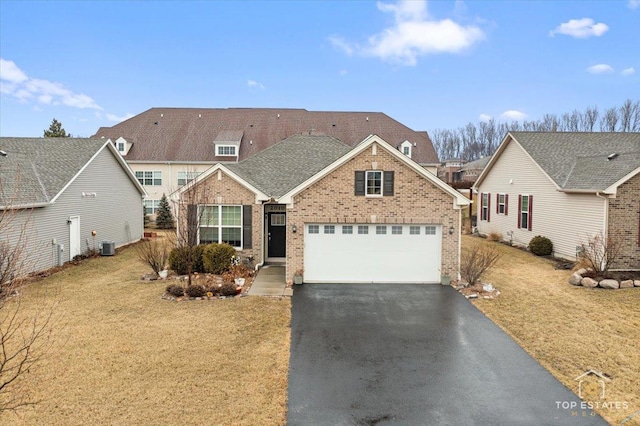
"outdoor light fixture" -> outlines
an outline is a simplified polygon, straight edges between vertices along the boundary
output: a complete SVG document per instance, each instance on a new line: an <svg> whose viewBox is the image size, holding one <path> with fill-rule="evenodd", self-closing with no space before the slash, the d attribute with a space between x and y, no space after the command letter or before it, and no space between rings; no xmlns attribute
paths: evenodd
<svg viewBox="0 0 640 426"><path fill-rule="evenodd" d="M452 235L454 234L455 230L453 226L452 225L449 229L449 234Z"/></svg>
<svg viewBox="0 0 640 426"><path fill-rule="evenodd" d="M294 223L294 225L292 225L292 232L295 233L297 232L297 227Z"/></svg>

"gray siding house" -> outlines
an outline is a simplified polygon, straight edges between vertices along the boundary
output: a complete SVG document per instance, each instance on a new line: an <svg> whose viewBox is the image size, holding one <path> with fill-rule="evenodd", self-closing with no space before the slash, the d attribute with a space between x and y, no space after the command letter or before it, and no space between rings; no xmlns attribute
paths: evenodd
<svg viewBox="0 0 640 426"><path fill-rule="evenodd" d="M102 241L113 241L116 247L137 241L143 236L144 227L142 209L145 192L126 163L112 144L100 139L56 138L0 138L0 243L14 246L20 242L24 243L22 273L38 271L57 266L91 250L98 250Z"/></svg>

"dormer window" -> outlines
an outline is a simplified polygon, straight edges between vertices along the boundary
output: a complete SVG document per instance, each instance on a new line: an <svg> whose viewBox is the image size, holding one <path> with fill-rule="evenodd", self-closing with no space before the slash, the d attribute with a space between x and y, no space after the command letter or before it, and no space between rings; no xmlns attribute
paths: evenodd
<svg viewBox="0 0 640 426"><path fill-rule="evenodd" d="M216 155L219 156L237 156L237 152L236 148L238 148L234 145L216 145Z"/></svg>
<svg viewBox="0 0 640 426"><path fill-rule="evenodd" d="M125 152L125 143L122 142L118 142L117 147L117 149L121 154Z"/></svg>
<svg viewBox="0 0 640 426"><path fill-rule="evenodd" d="M116 149L122 156L126 156L131 148L133 144L133 143L128 142L125 138L121 137L119 137L114 143Z"/></svg>
<svg viewBox="0 0 640 426"><path fill-rule="evenodd" d="M412 143L407 140L400 145L400 151L405 155L410 158L412 157Z"/></svg>

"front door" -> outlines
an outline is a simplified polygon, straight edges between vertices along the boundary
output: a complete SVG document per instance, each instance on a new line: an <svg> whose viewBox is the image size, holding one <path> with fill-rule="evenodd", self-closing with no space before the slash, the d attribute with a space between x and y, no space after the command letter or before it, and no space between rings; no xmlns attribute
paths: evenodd
<svg viewBox="0 0 640 426"><path fill-rule="evenodd" d="M286 255L286 213L282 212L267 212L268 230L268 244L267 257L272 258L284 258Z"/></svg>

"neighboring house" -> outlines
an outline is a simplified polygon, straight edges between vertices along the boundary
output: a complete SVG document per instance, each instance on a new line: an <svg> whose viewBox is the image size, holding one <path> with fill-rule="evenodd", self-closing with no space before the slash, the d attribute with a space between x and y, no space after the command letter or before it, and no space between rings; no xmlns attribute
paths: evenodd
<svg viewBox="0 0 640 426"><path fill-rule="evenodd" d="M478 209L478 231L482 234L500 232L504 238L525 247L535 235L545 236L554 243L554 255L574 261L581 246L591 236L601 233L622 244L620 256L614 267L622 269L640 269L640 133L599 133L509 132L476 183L474 188L479 192Z"/></svg>
<svg viewBox="0 0 640 426"><path fill-rule="evenodd" d="M100 128L94 137L110 139L126 160L149 195L145 202L148 213L154 215L163 194L168 195L216 163L235 163L251 157L285 138L298 134L331 136L353 147L369 135L376 134L419 164L436 173L438 159L428 134L423 131L414 131L383 113L375 112L322 112L297 109L246 108L153 108L114 126Z"/></svg>
<svg viewBox="0 0 640 426"><path fill-rule="evenodd" d="M453 173L453 182L475 182L482 172L492 157L488 156L467 163L460 167L459 170Z"/></svg>
<svg viewBox="0 0 640 426"><path fill-rule="evenodd" d="M139 240L143 234L142 198L146 194L130 169L111 143L98 139L58 138L14 138L2 137L0 141L0 211L3 219L0 234L0 242L14 245L21 241L25 243L25 273L46 269L60 265L89 250L98 249L102 241L112 241L119 246Z"/></svg>
<svg viewBox="0 0 640 426"><path fill-rule="evenodd" d="M378 136L370 135L354 147L329 136L294 135L249 158L233 164L218 163L173 195L172 199L179 204L178 233L187 234L192 243L228 242L236 248L242 258L252 259L259 265L266 262L285 263L287 277L291 279L296 271L304 270L304 282L421 283L440 283L441 273L457 276L459 268L460 242L460 210L470 202L420 165Z"/></svg>
<svg viewBox="0 0 640 426"><path fill-rule="evenodd" d="M453 159L447 159L443 161L440 164L437 169L437 176L442 180L450 184L455 181L456 175L458 173L462 166L466 164L465 160L455 158Z"/></svg>

